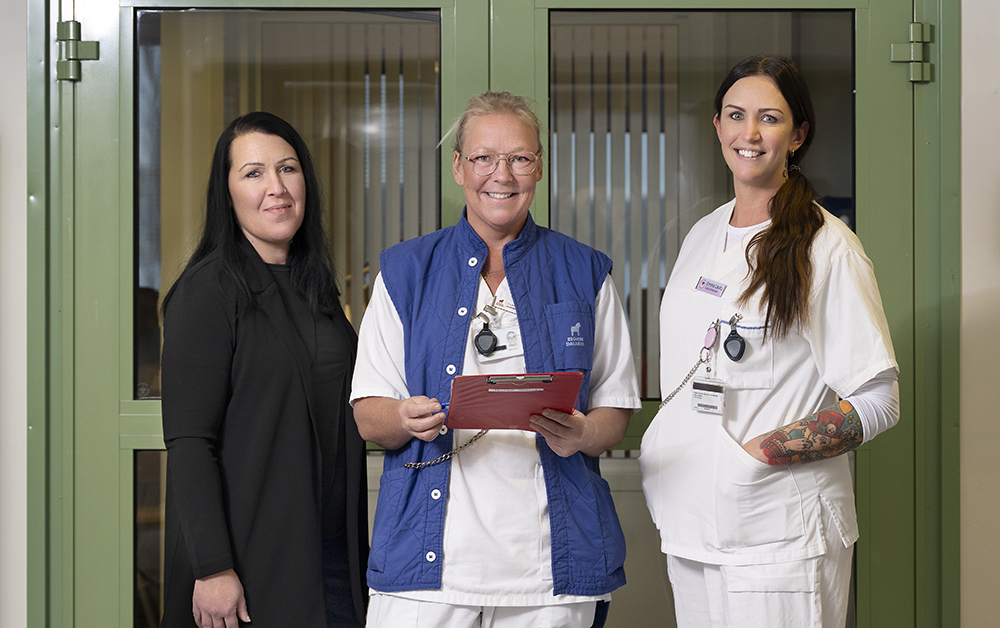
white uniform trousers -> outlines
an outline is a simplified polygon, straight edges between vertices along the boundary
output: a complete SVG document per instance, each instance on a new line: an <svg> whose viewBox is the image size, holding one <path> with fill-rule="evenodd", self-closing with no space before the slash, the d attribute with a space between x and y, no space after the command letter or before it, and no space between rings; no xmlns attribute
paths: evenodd
<svg viewBox="0 0 1000 628"><path fill-rule="evenodd" d="M667 555L667 570L673 593L678 628L845 628L847 614L854 545L845 548L829 515L824 517L828 549L825 554L811 559L771 564L738 566L706 564Z"/></svg>
<svg viewBox="0 0 1000 628"><path fill-rule="evenodd" d="M589 628L594 622L596 602L585 602L561 605L522 607L497 607L465 606L413 600L384 594L373 593L370 599L366 628Z"/></svg>

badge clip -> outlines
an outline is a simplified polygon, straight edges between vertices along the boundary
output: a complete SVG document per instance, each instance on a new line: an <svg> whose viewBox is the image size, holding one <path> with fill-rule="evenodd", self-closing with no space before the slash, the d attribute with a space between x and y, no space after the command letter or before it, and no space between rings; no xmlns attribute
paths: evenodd
<svg viewBox="0 0 1000 628"><path fill-rule="evenodd" d="M723 348L725 353L732 361L737 362L743 357L746 347L746 342L739 334L737 330L737 322L742 319L742 314L736 313L729 321L731 331L723 343Z"/></svg>

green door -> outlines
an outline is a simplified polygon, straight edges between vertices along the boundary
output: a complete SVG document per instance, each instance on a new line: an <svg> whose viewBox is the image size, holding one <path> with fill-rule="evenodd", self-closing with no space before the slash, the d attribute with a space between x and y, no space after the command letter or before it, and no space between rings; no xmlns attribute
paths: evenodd
<svg viewBox="0 0 1000 628"><path fill-rule="evenodd" d="M38 502L49 530L33 536L32 553L44 567L32 571L31 625L158 626L163 466L159 397L159 302L179 272L200 229L209 160L215 139L233 116L264 108L290 120L310 145L326 193L331 240L355 326L364 306L366 282L377 272L377 253L393 242L439 228L441 177L435 142L471 94L487 89L485 63L461 53L487 38L488 4L469 0L311 3L217 2L151 2L142 6L83 0L62 6L61 22L77 21L79 40L99 42L99 59L79 62L77 80L59 82L52 98L60 129L58 171L59 220L53 220L50 261L59 276L46 305L52 321L43 342L51 347L48 442L39 465L50 477ZM60 34L72 33L72 25L61 25Z"/></svg>
<svg viewBox="0 0 1000 628"><path fill-rule="evenodd" d="M655 399L655 342L637 339L638 327L654 335L659 285L687 226L716 205L702 199L699 185L725 197L710 160L702 157L704 120L685 107L710 98L724 69L765 41L848 84L844 131L827 153L851 164L840 183L858 231L876 268L900 363L903 416L898 427L856 452L858 503L862 526L857 562L857 617L861 626L916 626L917 591L941 587L916 558L919 551L935 553L933 543L914 539L925 514L918 512L915 493L934 478L914 446L918 426L915 406L914 185L914 88L905 65L890 63L890 44L906 41L914 7L908 0L797 2L794 9L762 1L757 12L740 3L738 15L716 2L468 0L297 3L272 12L266 2L199 2L200 11L179 11L192 4L162 1L142 5L80 0L59 19L80 21L82 41L100 41L99 61L81 61L81 81L61 81L51 90L50 109L60 131L53 146L51 195L56 211L47 228L52 285L34 316L48 317L47 331L28 340L47 359L47 389L35 403L47 406L46 445L28 462L48 479L34 488L29 562L40 565L29 574L29 625L142 626L158 609L145 592L139 556L157 551L158 484L148 481L162 464L158 388L158 296L176 276L196 229L210 148L229 117L256 108L269 108L290 119L329 167L326 186L335 262L345 275L345 298L356 326L365 301L365 287L377 271L377 251L400 239L455 222L462 198L432 146L473 93L500 88L533 97L551 134L547 145L549 194L536 196L535 219L606 248L626 274L615 278L629 309L635 353L644 362L644 395ZM610 131L586 135L595 148L582 148L584 135L570 126L582 111L565 105L577 72L578 38L600 30L604 58L630 50L628 90L600 92ZM579 194L579 165L599 153L614 156L619 136L628 138L629 172L607 170L606 186ZM668 85L657 101L663 123L652 132L618 116L614 98L641 100L648 85ZM608 229L581 227L580 213L596 196L607 200L595 212ZM639 222L653 186L664 208L658 223ZM660 73L642 78L635 65L655 43ZM699 162L700 184L683 183L678 156ZM633 450L652 413L649 407L635 420L625 447ZM828 43L815 40L830 35L812 13L830 14L840 30ZM143 77L155 76L157 109L150 110ZM418 200L403 185L413 177L422 181ZM373 65L371 50L395 50ZM830 67L822 48L841 52ZM275 33L290 45L268 48ZM661 182L633 173L648 167ZM629 231L616 232L619 215Z"/></svg>
<svg viewBox="0 0 1000 628"><path fill-rule="evenodd" d="M726 172L709 164L669 164L675 153L688 162L703 160L704 145L716 156L710 102L721 76L736 62L754 53L780 53L796 58L810 84L821 130L806 162L810 178L829 195L828 209L847 208L846 217L861 237L875 266L900 368L902 419L897 427L856 451L856 479L861 538L857 546L857 623L862 626L910 626L916 623L917 594L934 575L915 560L928 541L914 537L921 518L914 492L930 461L913 456L916 432L914 335L914 90L906 67L891 62L890 44L906 41L914 6L907 1L853 2L808 1L796 3L793 11L774 3L729 8L694 2L521 0L494 3L492 24L491 88L520 92L548 105L549 151L550 219L552 226L607 251L615 261L615 281L629 317L634 356L642 356L639 372L644 397L657 397L657 310L669 268L681 239L695 220L730 198ZM626 446L637 450L639 438L654 414L659 398L644 403L643 412L632 420ZM611 233L594 233L585 223L593 204L603 204ZM602 183L601 152L611 156L616 135L626 138L616 150L626 168L609 167ZM657 168L663 183L658 200L652 191ZM656 199L663 206L659 216L648 208ZM581 208L580 189L591 185ZM707 181L709 190L688 191ZM650 86L670 86L656 95ZM839 166L854 162L845 174Z"/></svg>

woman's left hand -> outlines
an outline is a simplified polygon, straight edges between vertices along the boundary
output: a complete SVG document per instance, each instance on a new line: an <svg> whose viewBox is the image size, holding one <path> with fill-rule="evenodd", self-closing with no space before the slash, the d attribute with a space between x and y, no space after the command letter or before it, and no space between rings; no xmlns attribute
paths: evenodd
<svg viewBox="0 0 1000 628"><path fill-rule="evenodd" d="M577 409L570 414L552 409L544 409L542 415L532 415L530 419L531 427L544 436L549 447L558 455L562 457L568 457L580 450L586 428L587 417Z"/></svg>
<svg viewBox="0 0 1000 628"><path fill-rule="evenodd" d="M544 409L541 415L532 415L530 421L533 429L542 434L550 448L560 457L569 457L578 451L591 456L597 456L620 442L625 434L632 411L626 409L607 407L593 408L587 415L575 409L571 414L551 409Z"/></svg>

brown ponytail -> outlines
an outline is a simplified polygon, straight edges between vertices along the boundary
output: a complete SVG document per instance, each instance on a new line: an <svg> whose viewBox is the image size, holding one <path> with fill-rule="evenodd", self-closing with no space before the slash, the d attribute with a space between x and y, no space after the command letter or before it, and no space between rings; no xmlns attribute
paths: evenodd
<svg viewBox="0 0 1000 628"><path fill-rule="evenodd" d="M772 224L752 238L746 252L747 262L750 269L750 283L737 302L741 305L747 305L751 295L762 289L761 303L766 303L765 336L770 331L777 338L783 338L794 325L806 323L808 316L808 303L812 274L810 250L813 237L823 224L823 217L818 207L813 202L813 187L806 177L796 170L788 171L788 179L771 200L770 209Z"/></svg>
<svg viewBox="0 0 1000 628"><path fill-rule="evenodd" d="M823 224L823 214L814 202L815 194L812 184L797 168L813 139L815 128L815 116L809 91L795 64L789 58L773 56L759 56L746 59L732 69L720 87L715 99L716 112L721 115L723 97L737 80L750 76L765 76L772 79L790 106L795 129L801 128L804 121L808 123L807 135L802 145L788 156L786 163L786 181L769 202L771 225L752 238L746 252L747 262L750 269L750 283L736 303L746 305L757 291L761 291L761 303L766 304L765 335L769 332L780 340L794 327L806 323L808 319L808 305L812 276L810 253L813 238Z"/></svg>

